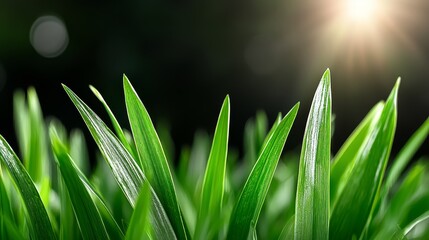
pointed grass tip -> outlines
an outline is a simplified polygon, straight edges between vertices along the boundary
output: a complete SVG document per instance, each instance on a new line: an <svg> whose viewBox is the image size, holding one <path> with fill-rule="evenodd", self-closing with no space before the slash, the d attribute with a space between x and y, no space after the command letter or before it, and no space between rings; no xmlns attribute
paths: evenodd
<svg viewBox="0 0 429 240"><path fill-rule="evenodd" d="M327 68L322 77L322 81L326 82L324 83L330 85L331 79L331 75L330 70L331 69Z"/></svg>
<svg viewBox="0 0 429 240"><path fill-rule="evenodd" d="M401 81L401 77L398 77L398 78L390 94L389 99L392 98L393 98L394 103L396 106L397 102L397 98L400 85Z"/></svg>

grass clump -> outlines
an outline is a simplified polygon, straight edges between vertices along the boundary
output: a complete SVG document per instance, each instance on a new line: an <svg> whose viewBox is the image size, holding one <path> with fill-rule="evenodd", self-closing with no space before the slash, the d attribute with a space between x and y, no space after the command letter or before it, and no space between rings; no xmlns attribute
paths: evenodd
<svg viewBox="0 0 429 240"><path fill-rule="evenodd" d="M229 95L224 99L212 140L206 133L197 133L192 147L184 147L176 168L168 157L169 141L165 140L165 129L156 130L145 107L128 79L124 76L125 101L131 131L122 128L101 94L91 85L92 91L105 107L113 127L113 131L71 89L63 87L80 114L99 149L95 170L91 171L84 137L80 130L74 130L69 134L58 120L52 119L45 123L35 89L30 89L27 95L17 91L14 98L15 121L19 150L19 157L4 139L0 136L0 239L266 239L404 239L408 238L425 239L429 234L429 189L425 187L429 180L427 159L412 161L416 152L424 142L429 132L429 119L415 132L396 157L390 155L395 132L397 117L398 80L386 101L376 104L348 138L336 154L331 153L331 102L330 71L326 70L316 91L308 117L300 155L293 153L282 154L288 136L298 111L298 102L284 117L280 114L269 130L265 113L259 113L245 125L243 160L239 158L235 150L228 148L230 109Z"/></svg>

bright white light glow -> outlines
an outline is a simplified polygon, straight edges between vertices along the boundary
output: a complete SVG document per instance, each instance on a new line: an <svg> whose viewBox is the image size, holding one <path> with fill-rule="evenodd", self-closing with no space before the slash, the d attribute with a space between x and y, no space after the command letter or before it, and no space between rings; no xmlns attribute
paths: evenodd
<svg viewBox="0 0 429 240"><path fill-rule="evenodd" d="M368 21L372 18L374 17L376 10L377 7L376 0L347 0L347 8L348 16L353 20L359 22Z"/></svg>

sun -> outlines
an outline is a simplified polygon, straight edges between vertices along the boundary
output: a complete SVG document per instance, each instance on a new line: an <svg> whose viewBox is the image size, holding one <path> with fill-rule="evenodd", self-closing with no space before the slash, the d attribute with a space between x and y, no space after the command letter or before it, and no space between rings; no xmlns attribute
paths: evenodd
<svg viewBox="0 0 429 240"><path fill-rule="evenodd" d="M357 22L367 22L371 21L374 17L377 9L377 1L375 0L347 0L347 5L346 3L347 10L347 14L350 20Z"/></svg>

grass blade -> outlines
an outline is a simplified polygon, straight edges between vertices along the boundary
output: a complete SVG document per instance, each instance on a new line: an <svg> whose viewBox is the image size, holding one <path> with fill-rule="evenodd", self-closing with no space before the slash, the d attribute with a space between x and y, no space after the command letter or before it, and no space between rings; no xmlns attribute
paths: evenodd
<svg viewBox="0 0 429 240"><path fill-rule="evenodd" d="M8 193L6 188L4 180L3 171L1 168L1 163L0 166L0 213L4 216L10 219L14 219L14 216L11 207L11 203L9 199Z"/></svg>
<svg viewBox="0 0 429 240"><path fill-rule="evenodd" d="M364 143L368 140L369 136L379 119L385 103L381 102L374 106L346 141L340 149L335 157L331 166L330 179L330 197L331 207L333 207L344 187L347 182L350 172L353 168L358 152L364 147Z"/></svg>
<svg viewBox="0 0 429 240"><path fill-rule="evenodd" d="M261 151L265 148L268 142L268 141L271 137L277 127L281 121L282 120L282 116L281 113L279 113L273 124L273 125L268 133L265 138L261 146Z"/></svg>
<svg viewBox="0 0 429 240"><path fill-rule="evenodd" d="M65 90L80 113L82 117L114 175L115 178L130 204L134 207L138 197L140 188L146 179L135 161L130 154L111 131L99 117L78 97L68 87L64 86ZM151 213L151 223L154 229L156 238L161 239L175 239L176 237L164 209L155 193L152 192L152 197L153 207Z"/></svg>
<svg viewBox="0 0 429 240"><path fill-rule="evenodd" d="M174 186L172 177L166 157L151 119L146 109L126 76L124 75L123 79L125 99L130 124L135 141L137 150L139 155L142 168L145 174L150 177L149 180L160 201L164 207L172 225L179 239L187 239L187 236L177 200L176 192Z"/></svg>
<svg viewBox="0 0 429 240"><path fill-rule="evenodd" d="M279 240L287 240L294 239L294 232L295 216L293 215L287 222L283 228L278 239Z"/></svg>
<svg viewBox="0 0 429 240"><path fill-rule="evenodd" d="M27 107L25 95L23 91L17 91L14 93L13 100L14 122L17 141L19 145L20 155L24 159L28 151L28 145L30 137L30 130L28 112L28 107Z"/></svg>
<svg viewBox="0 0 429 240"><path fill-rule="evenodd" d="M71 157L74 161L79 170L86 174L90 172L89 162L90 163L89 155L86 142L84 135L81 130L73 130L70 135L69 146L70 144L70 155Z"/></svg>
<svg viewBox="0 0 429 240"><path fill-rule="evenodd" d="M272 179L279 159L288 135L295 119L300 104L296 104L284 118L277 127L270 139L261 153L249 176L238 200L235 206L230 220L227 239L246 239L248 236L252 226L256 226L257 221Z"/></svg>
<svg viewBox="0 0 429 240"><path fill-rule="evenodd" d="M90 84L90 89L98 99L103 105L111 121L116 134L121 142L133 156L136 159L138 159L138 155L135 148L133 148L133 146L129 144L127 139L122 129L122 128L107 103L101 94L96 88L91 85Z"/></svg>
<svg viewBox="0 0 429 240"><path fill-rule="evenodd" d="M403 229L399 229L395 232L391 238L393 240L398 240L407 239L406 236L408 234L419 224L429 219L429 211L427 211L417 218ZM422 237L426 237L428 236L424 236ZM425 238L420 238L423 239ZM420 239L419 237L418 239Z"/></svg>
<svg viewBox="0 0 429 240"><path fill-rule="evenodd" d="M226 163L228 148L229 125L230 117L230 103L229 96L227 96L224 101L221 109L216 128L210 153L204 178L202 192L201 203L198 215L197 225L194 237L196 239L210 238L216 229L210 228L214 224L210 224L220 215L223 202Z"/></svg>
<svg viewBox="0 0 429 240"><path fill-rule="evenodd" d="M24 167L10 146L0 134L0 158L5 165L13 179L21 195L23 201L26 207L29 219L30 231L33 239L38 239L42 240L49 239L55 239L55 235L45 208L34 184L28 173L26 172Z"/></svg>
<svg viewBox="0 0 429 240"><path fill-rule="evenodd" d="M429 211L428 211L424 213L423 214L408 225L405 228L403 232L404 236L405 236L409 233L420 223L429 219Z"/></svg>
<svg viewBox="0 0 429 240"><path fill-rule="evenodd" d="M385 183L382 190L382 197L385 196L393 185L398 179L400 175L420 147L423 143L427 137L429 133L429 117L410 138L403 147L398 154L393 163L392 167L389 172Z"/></svg>
<svg viewBox="0 0 429 240"><path fill-rule="evenodd" d="M295 217L295 224L294 239L328 239L329 233L329 182L330 162L331 128L331 93L330 72L328 68L324 74L315 93L306 126L301 154L298 178Z"/></svg>
<svg viewBox="0 0 429 240"><path fill-rule="evenodd" d="M150 188L148 184L143 184L139 197L136 204L135 209L131 218L130 224L129 224L125 238L127 240L150 239L151 233L151 228L149 220L149 216L151 204Z"/></svg>
<svg viewBox="0 0 429 240"><path fill-rule="evenodd" d="M47 176L47 169L49 169L49 166L46 155L46 145L45 126L39 101L37 94L34 88L30 88L28 91L28 112L30 131L30 137L28 145L27 153L25 156L24 163L27 163L27 169L34 182L39 183L42 181L42 176Z"/></svg>
<svg viewBox="0 0 429 240"><path fill-rule="evenodd" d="M94 187L79 168L77 165L76 171L80 179L86 188L91 197L95 204L101 216L106 227L106 229L111 239L123 239L124 235L121 229L107 206L104 198L96 191Z"/></svg>
<svg viewBox="0 0 429 240"><path fill-rule="evenodd" d="M60 227L59 238L60 240L75 239L80 239L80 231L78 227L78 224L73 211L73 208L69 193L68 192L66 184L62 178L60 173L58 173L59 183L59 190L61 202L60 211Z"/></svg>
<svg viewBox="0 0 429 240"><path fill-rule="evenodd" d="M5 186L3 171L1 168L1 163L0 166L0 217L1 215L0 222L0 239L14 239L15 234L13 233L18 231L13 231L18 228L12 224L12 225L7 223L9 222L13 222L14 218L14 217L11 206L11 202L10 202L7 190Z"/></svg>
<svg viewBox="0 0 429 240"><path fill-rule="evenodd" d="M392 145L394 135L396 126L397 112L397 95L400 81L398 80L389 97L384 107L380 118L364 147L359 153L356 160L355 166L352 171L346 186L340 196L332 212L330 224L330 237L337 239L350 239L354 236L359 237L368 221L371 217L371 213L374 206L375 199L380 187Z"/></svg>
<svg viewBox="0 0 429 240"><path fill-rule="evenodd" d="M23 236L22 232L21 232L13 221L8 217L4 215L0 211L0 238L3 239L23 240L28 239L28 236L27 238Z"/></svg>
<svg viewBox="0 0 429 240"><path fill-rule="evenodd" d="M382 220L380 224L373 227L375 231L378 231L376 239L385 239L392 235L398 226L403 227L410 223L407 219L410 215L410 210L416 198L415 195L419 195L419 187L423 186L423 179L425 171L425 166L422 164L416 164L409 172L398 189L388 204L385 211L383 211L381 216Z"/></svg>
<svg viewBox="0 0 429 240"><path fill-rule="evenodd" d="M57 165L67 188L77 221L82 234L83 239L108 239L108 235L100 215L95 205L81 180L76 172L76 167L68 154L68 151L56 134L54 128L50 128L50 135L52 143L52 147L57 161Z"/></svg>

